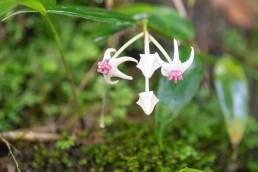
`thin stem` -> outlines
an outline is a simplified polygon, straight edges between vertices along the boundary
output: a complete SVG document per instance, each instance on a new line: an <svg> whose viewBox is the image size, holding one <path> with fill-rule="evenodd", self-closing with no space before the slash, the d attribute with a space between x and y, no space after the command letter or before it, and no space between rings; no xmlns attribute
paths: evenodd
<svg viewBox="0 0 258 172"><path fill-rule="evenodd" d="M145 33L144 42L144 48L145 54L150 54L149 40L149 35L148 31L143 32Z"/></svg>
<svg viewBox="0 0 258 172"><path fill-rule="evenodd" d="M144 36L144 33L142 32L138 34L131 39L127 42L114 54L113 58L115 58L119 56L123 51L133 43L139 39Z"/></svg>
<svg viewBox="0 0 258 172"><path fill-rule="evenodd" d="M150 54L149 39L149 35L147 26L148 22L147 18L146 20L145 18L142 22L144 35L144 53L146 54Z"/></svg>
<svg viewBox="0 0 258 172"><path fill-rule="evenodd" d="M152 43L157 47L167 60L169 63L172 63L172 61L167 53L164 49L152 35L149 35L149 37Z"/></svg>
<svg viewBox="0 0 258 172"><path fill-rule="evenodd" d="M144 40L144 53L146 54L150 54L149 39L149 35L147 27L147 22L149 21L145 20L143 22ZM147 77L145 77L145 90L146 92L149 91L149 78Z"/></svg>
<svg viewBox="0 0 258 172"><path fill-rule="evenodd" d="M77 94L74 85L70 68L65 58L65 55L61 41L61 39L54 25L48 15L47 15L44 17L51 30L55 40L58 47L61 58L61 60L63 64L65 71L68 82L72 93L73 98L72 96L74 102L78 109L79 105L77 101Z"/></svg>
<svg viewBox="0 0 258 172"><path fill-rule="evenodd" d="M148 21L149 20L145 19L142 21L143 31L144 32L148 32Z"/></svg>
<svg viewBox="0 0 258 172"><path fill-rule="evenodd" d="M149 78L145 77L145 90L146 92L149 91Z"/></svg>
<svg viewBox="0 0 258 172"><path fill-rule="evenodd" d="M149 36L148 38L149 35L148 32L145 32L145 44L144 48L145 50L145 54L150 54L149 40Z"/></svg>
<svg viewBox="0 0 258 172"><path fill-rule="evenodd" d="M107 93L106 95L107 91L106 85L104 86L106 88L103 89L102 98L102 105L100 117L100 128L105 128L105 118L104 120L105 113L106 101Z"/></svg>

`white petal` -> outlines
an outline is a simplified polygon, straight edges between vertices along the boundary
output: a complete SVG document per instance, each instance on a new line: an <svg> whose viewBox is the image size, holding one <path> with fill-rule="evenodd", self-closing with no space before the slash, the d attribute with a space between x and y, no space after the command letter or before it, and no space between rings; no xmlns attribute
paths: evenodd
<svg viewBox="0 0 258 172"><path fill-rule="evenodd" d="M115 66L121 65L120 64L125 62L130 61L137 63L139 62L135 59L131 57L125 56L123 57L112 59L113 60L109 63L111 63Z"/></svg>
<svg viewBox="0 0 258 172"><path fill-rule="evenodd" d="M157 60L161 67L161 71L162 75L164 75L166 77L169 75L170 71L170 65L171 67L170 63L165 62L159 57L158 56Z"/></svg>
<svg viewBox="0 0 258 172"><path fill-rule="evenodd" d="M183 63L182 64L182 70L181 68L182 72L183 72L189 68L193 62L194 58L194 50L192 46L191 48L191 53L189 59Z"/></svg>
<svg viewBox="0 0 258 172"><path fill-rule="evenodd" d="M110 59L112 55L110 54L116 52L116 49L112 48L108 48L105 52L104 55L103 60L109 60Z"/></svg>
<svg viewBox="0 0 258 172"><path fill-rule="evenodd" d="M111 76L109 75L104 75L104 80L109 84L113 85L118 83L119 81L118 80L114 81L111 80Z"/></svg>
<svg viewBox="0 0 258 172"><path fill-rule="evenodd" d="M143 92L139 93L139 100L137 102L138 105L141 106L141 107L145 113L145 114L150 115L154 109L155 105L158 103L159 99L154 95L153 91L146 91L148 92Z"/></svg>
<svg viewBox="0 0 258 172"><path fill-rule="evenodd" d="M132 80L134 78L130 76L125 74L122 72L117 68L119 64L120 64L127 61L132 61L137 63L137 60L131 57L124 56L126 57L116 58L111 58L109 61L109 63L112 67L108 74L109 75L104 75L104 78L107 83L112 84L116 84L119 82L117 81L112 81L111 79L112 77L116 77L128 80ZM112 50L113 49L108 50L111 52Z"/></svg>
<svg viewBox="0 0 258 172"><path fill-rule="evenodd" d="M176 39L174 39L174 56L173 61L178 62L176 61L180 61L179 56L178 44Z"/></svg>
<svg viewBox="0 0 258 172"><path fill-rule="evenodd" d="M108 74L112 77L117 77L128 80L132 80L134 78L130 76L125 74L118 69L116 68L114 68L110 70L112 71L108 72L110 73Z"/></svg>
<svg viewBox="0 0 258 172"><path fill-rule="evenodd" d="M140 54L140 58L141 57L139 62L137 66L137 68L139 68L142 72L145 77L150 78L151 78L151 77L156 70L160 67L160 65L158 61L159 56L156 52L155 54Z"/></svg>

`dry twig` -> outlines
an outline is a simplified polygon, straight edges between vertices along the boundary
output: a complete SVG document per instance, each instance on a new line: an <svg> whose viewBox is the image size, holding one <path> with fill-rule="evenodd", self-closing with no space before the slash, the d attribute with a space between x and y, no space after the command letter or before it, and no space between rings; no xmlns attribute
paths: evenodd
<svg viewBox="0 0 258 172"><path fill-rule="evenodd" d="M58 140L59 139L59 135L54 133L44 133L29 131L9 131L11 132L2 133L0 134L0 138L11 141L20 140L31 142L54 142Z"/></svg>

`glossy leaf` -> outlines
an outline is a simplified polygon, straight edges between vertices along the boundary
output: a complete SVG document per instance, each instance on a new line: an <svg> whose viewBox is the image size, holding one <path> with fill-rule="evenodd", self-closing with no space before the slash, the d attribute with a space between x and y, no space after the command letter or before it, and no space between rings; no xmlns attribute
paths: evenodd
<svg viewBox="0 0 258 172"><path fill-rule="evenodd" d="M17 5L17 0L0 0L0 16L2 16L8 12L14 7Z"/></svg>
<svg viewBox="0 0 258 172"><path fill-rule="evenodd" d="M158 97L160 100L156 110L156 134L162 147L162 137L165 131L170 124L175 118L183 107L192 99L198 89L203 77L204 73L204 68L202 60L200 55L196 55L194 62L190 68L183 74L183 80L176 83L170 81L166 78L162 77L160 80L158 90ZM184 48L180 53L181 57L187 57L187 58L181 58L182 61L186 60L190 54L190 50L186 51Z"/></svg>
<svg viewBox="0 0 258 172"><path fill-rule="evenodd" d="M140 4L127 7L120 8L117 12L107 10L99 8L86 7L82 6L62 5L52 5L48 0L43 1L47 13L78 17L94 21L109 22L116 23L116 27L111 28L110 25L107 29L107 32L103 33L96 33L100 36L105 36L117 32L133 25L145 17L149 17L149 27L164 36L170 38L174 37L178 38L182 40L189 40L193 39L194 33L193 28L190 21L183 17L179 16L177 12L173 9L168 7L154 6ZM38 5L36 0L35 3L31 4L23 3L29 7L42 13L45 11ZM22 10L12 14L10 16L23 13L28 13L33 11ZM27 2L32 2L29 0L21 0ZM103 27L107 27L103 23Z"/></svg>
<svg viewBox="0 0 258 172"><path fill-rule="evenodd" d="M216 90L222 111L226 122L228 133L230 137L230 140L233 146L237 146L240 142L244 131L247 118L248 114L248 87L246 78L242 67L229 58L223 58L216 64L215 71L215 84Z"/></svg>
<svg viewBox="0 0 258 172"><path fill-rule="evenodd" d="M132 24L128 23L118 22L113 23L115 24L105 23L97 23L90 28L89 27L90 35L94 37L96 41L102 40L107 38L111 35L112 35L117 32L121 31L132 26ZM103 29L104 28L106 29Z"/></svg>
<svg viewBox="0 0 258 172"><path fill-rule="evenodd" d="M60 5L56 6L51 6L47 8L47 12L49 13L58 14L69 16L79 17L84 18L89 20L105 22L126 22L130 23L134 22L133 18L130 16L115 12L106 10L105 9L89 7L80 6L64 5Z"/></svg>
<svg viewBox="0 0 258 172"><path fill-rule="evenodd" d="M127 6L123 7L118 10L119 11L123 13L129 14L134 16L135 20L142 20L142 19L147 17L149 20L148 24L150 28L164 36L169 37L167 38L172 38L174 37L183 40L192 40L194 36L194 32L193 27L190 21L184 17L180 16L174 9L168 7L143 4L134 4L136 5Z"/></svg>
<svg viewBox="0 0 258 172"><path fill-rule="evenodd" d="M81 6L63 5L59 5L55 6L51 5L50 6L46 6L46 12L50 14L56 14L68 16L83 18L88 20L104 22L110 22L115 23L120 22L126 24L131 24L135 22L133 18L131 16L120 13L107 10L99 8L87 7ZM24 13L33 13L36 11L26 10L20 10L22 11L17 11L5 17L4 21L5 20L16 15Z"/></svg>

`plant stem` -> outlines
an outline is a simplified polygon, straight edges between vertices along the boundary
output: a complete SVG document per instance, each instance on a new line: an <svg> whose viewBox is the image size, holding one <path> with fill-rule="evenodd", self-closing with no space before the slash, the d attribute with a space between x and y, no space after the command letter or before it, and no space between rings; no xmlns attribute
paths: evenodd
<svg viewBox="0 0 258 172"><path fill-rule="evenodd" d="M152 35L149 35L149 37L152 43L157 47L167 60L169 63L172 63L172 61L167 53L164 49Z"/></svg>
<svg viewBox="0 0 258 172"><path fill-rule="evenodd" d="M107 89L108 85L103 81L103 83L104 87L102 91L103 91L102 94L102 103L100 118L100 128L105 128L105 120L104 116L105 118L106 103L107 93Z"/></svg>
<svg viewBox="0 0 258 172"><path fill-rule="evenodd" d="M74 104L78 109L79 105L77 99L77 94L75 89L73 80L70 68L65 58L65 55L61 41L61 39L54 25L48 15L47 14L44 18L49 26L50 29L52 33L56 43L57 44L61 59L62 63L64 67L65 72L67 79L68 82L72 93L72 96Z"/></svg>
<svg viewBox="0 0 258 172"><path fill-rule="evenodd" d="M149 22L145 19L143 22L143 26L144 38L144 53L146 54L150 54L149 39L149 35L147 27L147 22Z"/></svg>
<svg viewBox="0 0 258 172"><path fill-rule="evenodd" d="M131 39L127 42L116 52L112 58L116 58L117 57L128 47L133 43L139 39L144 36L144 33L142 32L138 34Z"/></svg>
<svg viewBox="0 0 258 172"><path fill-rule="evenodd" d="M157 133L157 130L155 134L159 147L160 150L164 150L163 136L161 133Z"/></svg>
<svg viewBox="0 0 258 172"><path fill-rule="evenodd" d="M148 25L148 20L147 19L143 19L142 22L143 28L143 32L148 32L147 23Z"/></svg>
<svg viewBox="0 0 258 172"><path fill-rule="evenodd" d="M145 77L145 90L146 92L149 91L149 78Z"/></svg>
<svg viewBox="0 0 258 172"><path fill-rule="evenodd" d="M147 23L148 21L146 18L144 21L143 19L143 24L144 40L144 53L146 54L150 54L149 39L149 35L147 27ZM149 78L147 77L145 77L145 90L146 92L149 91Z"/></svg>

